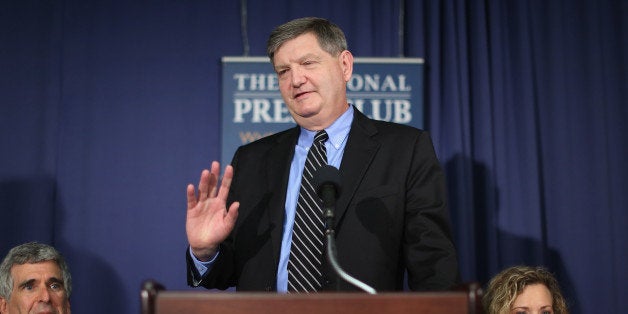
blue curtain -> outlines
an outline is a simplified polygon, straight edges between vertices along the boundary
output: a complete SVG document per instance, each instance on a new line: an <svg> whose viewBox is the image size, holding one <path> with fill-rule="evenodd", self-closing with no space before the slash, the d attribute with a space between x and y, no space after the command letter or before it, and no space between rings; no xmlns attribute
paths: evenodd
<svg viewBox="0 0 628 314"><path fill-rule="evenodd" d="M544 265L557 275L574 313L619 313L621 297L628 295L628 166L624 163L628 156L628 2L620 0L497 1L305 1L283 0L259 1L87 1L83 0L35 1L2 1L0 8L0 255L14 245L33 240L53 244L67 256L74 279L72 307L76 313L138 313L140 283L152 277L174 291L185 287L185 185L196 182L201 170L220 157L220 60L221 56L264 55L266 38L273 27L296 16L323 16L344 28L352 51L358 57L421 57L426 59L426 124L447 174L452 218L463 280L484 283L494 274L512 264Z"/></svg>

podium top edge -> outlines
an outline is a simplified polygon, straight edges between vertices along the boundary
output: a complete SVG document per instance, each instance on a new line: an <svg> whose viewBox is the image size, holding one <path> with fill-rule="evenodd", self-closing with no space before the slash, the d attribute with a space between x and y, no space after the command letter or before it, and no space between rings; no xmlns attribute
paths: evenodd
<svg viewBox="0 0 628 314"><path fill-rule="evenodd" d="M404 299L429 298L444 299L468 297L468 293L463 291L424 292L386 292L374 294L368 294L357 292L326 292L310 294L289 294L262 292L253 292L197 291L179 291L173 290L171 291L165 290L159 292L161 298L183 298L196 299L201 298L218 299L222 298L233 299L282 299L286 298L291 299L320 299L325 300L373 298L377 299L382 298Z"/></svg>

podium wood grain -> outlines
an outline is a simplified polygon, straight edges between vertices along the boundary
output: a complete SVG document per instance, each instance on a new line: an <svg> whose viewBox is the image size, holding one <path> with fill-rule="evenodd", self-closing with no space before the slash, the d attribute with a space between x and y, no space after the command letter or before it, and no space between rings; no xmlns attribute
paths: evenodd
<svg viewBox="0 0 628 314"><path fill-rule="evenodd" d="M376 314L396 313L469 313L469 305L467 293L461 292L427 293L395 293L372 295L353 293L328 293L295 295L252 293L239 293L173 292L163 291L157 297L155 305L156 313L162 314L187 313L227 313L242 314L247 313L264 314L291 313L304 314L347 313Z"/></svg>

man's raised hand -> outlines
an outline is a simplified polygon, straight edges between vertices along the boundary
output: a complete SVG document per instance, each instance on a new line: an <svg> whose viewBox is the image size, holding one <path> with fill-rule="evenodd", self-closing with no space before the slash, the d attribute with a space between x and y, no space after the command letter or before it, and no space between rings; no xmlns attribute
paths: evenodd
<svg viewBox="0 0 628 314"><path fill-rule="evenodd" d="M186 232L189 244L195 257L202 261L208 261L212 259L216 253L219 246L227 237L234 227L238 214L239 202L233 202L227 211L226 203L233 176L233 168L229 165L226 166L224 176L220 182L220 186L218 186L220 175L220 165L217 161L213 161L211 167L211 171L205 169L202 171L198 187L198 195L193 184L187 185L187 201Z"/></svg>

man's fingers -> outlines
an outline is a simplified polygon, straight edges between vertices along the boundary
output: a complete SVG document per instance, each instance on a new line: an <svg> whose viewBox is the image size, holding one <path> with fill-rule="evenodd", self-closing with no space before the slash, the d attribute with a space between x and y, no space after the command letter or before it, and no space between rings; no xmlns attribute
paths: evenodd
<svg viewBox="0 0 628 314"><path fill-rule="evenodd" d="M197 203L197 199L195 193L195 188L193 184L188 184L186 193L187 197L187 208L188 210L193 208L195 207Z"/></svg>
<svg viewBox="0 0 628 314"><path fill-rule="evenodd" d="M199 179L198 191L199 195L198 196L198 201L201 202L207 199L208 197L208 192L210 188L210 172L206 169L204 169L201 174L200 181Z"/></svg>
<svg viewBox="0 0 628 314"><path fill-rule="evenodd" d="M225 218L230 225L235 225L236 219L237 221L239 207L240 203L238 202L233 202L229 208L229 209Z"/></svg>
<svg viewBox="0 0 628 314"><path fill-rule="evenodd" d="M217 198L223 201L226 201L233 176L233 168L229 164L225 169L225 173L223 178L222 178L220 187L218 187L218 181L220 177L220 165L218 162L214 161L211 166L211 170L204 169L201 174L198 186L198 195L196 195L194 186L190 184L187 187L187 205L188 209L194 208L201 202L207 201L208 199Z"/></svg>
<svg viewBox="0 0 628 314"><path fill-rule="evenodd" d="M211 166L211 173L209 183L210 190L209 191L209 197L212 198L216 197L217 192L218 188L218 181L220 177L220 165L218 162L214 161Z"/></svg>
<svg viewBox="0 0 628 314"><path fill-rule="evenodd" d="M225 169L225 171L217 197L221 199L225 200L227 199L231 184L233 177L233 168L231 165L227 165Z"/></svg>

